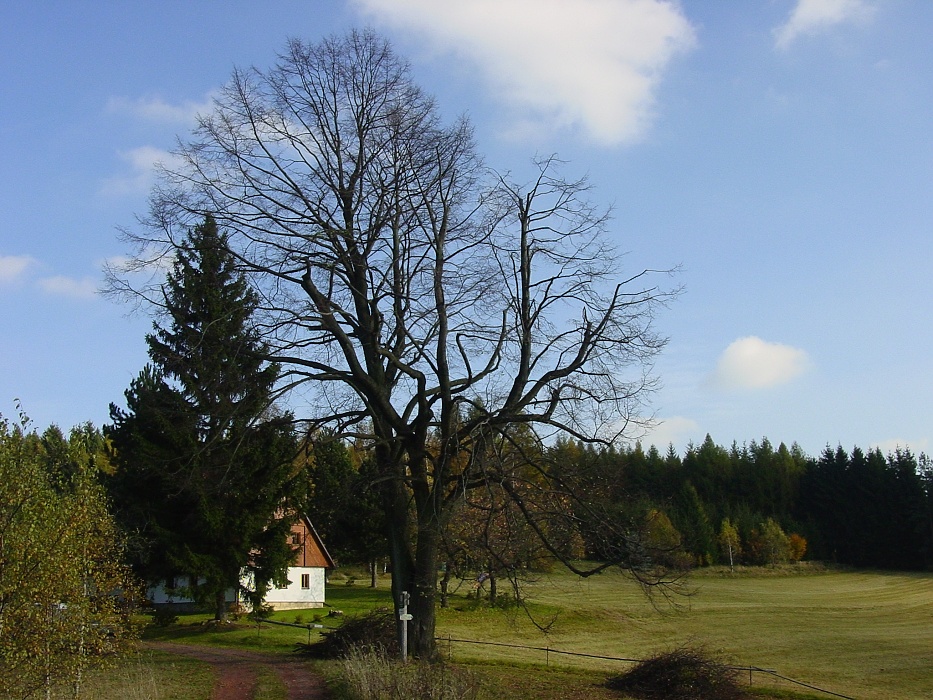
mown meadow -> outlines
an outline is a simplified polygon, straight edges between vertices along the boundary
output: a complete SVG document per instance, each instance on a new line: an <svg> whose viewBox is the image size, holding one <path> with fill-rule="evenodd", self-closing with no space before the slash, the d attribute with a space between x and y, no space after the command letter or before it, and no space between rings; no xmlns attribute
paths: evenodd
<svg viewBox="0 0 933 700"><path fill-rule="evenodd" d="M637 585L610 573L581 581L563 573L541 577L532 589L530 612L542 623L554 622L546 635L520 614L512 614L509 622L489 611L462 612L456 609L444 613L438 621L442 636L528 645L602 656L638 658L685 645L701 646L723 656L736 665L762 667L843 695L881 699L933 697L933 575L827 571L791 567L780 573L763 568L731 573L719 569L696 572L685 585L684 595L647 600ZM519 650L452 643L452 658L464 661L506 660L617 672L627 667L624 663ZM755 672L753 680L764 687L805 690Z"/></svg>
<svg viewBox="0 0 933 700"><path fill-rule="evenodd" d="M440 653L457 664L474 670L501 698L621 698L599 686L608 676L628 669L628 662L564 655L557 651L635 659L684 646L701 647L736 665L765 668L840 695L867 700L905 700L933 696L933 575L840 571L801 566L781 569L700 570L669 600L657 595L651 600L633 582L610 572L583 580L563 572L541 575L528 586L528 611L516 606L492 609L473 595L473 586L467 581L452 595L449 609L440 611L438 623ZM174 626L147 629L146 638L225 646L240 646L289 653L297 642L308 642L309 630L255 623L245 618L221 629L204 623L208 616L183 616ZM336 580L328 586L329 609L275 612L273 620L336 627L343 617L390 604L389 581L383 578L377 590ZM158 684L169 690L173 670L197 679L197 663L146 654L132 665L137 676L159 678ZM752 674L753 690L762 697L827 698L831 696L757 672ZM539 647L535 650L465 643L447 639ZM319 666L325 674L335 673L326 663ZM328 611L340 609L344 616L328 616ZM107 673L128 675L126 668ZM274 688L266 696L276 700Z"/></svg>

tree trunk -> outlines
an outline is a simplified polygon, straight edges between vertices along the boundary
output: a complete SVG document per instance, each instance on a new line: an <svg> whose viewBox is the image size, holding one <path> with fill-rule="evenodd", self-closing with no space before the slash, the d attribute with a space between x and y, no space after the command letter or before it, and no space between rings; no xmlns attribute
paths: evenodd
<svg viewBox="0 0 933 700"><path fill-rule="evenodd" d="M378 588L378 561L375 557L369 560L370 584L370 588Z"/></svg>
<svg viewBox="0 0 933 700"><path fill-rule="evenodd" d="M488 574L489 574L488 580L490 585L489 594L489 600L490 606L494 607L497 602L497 579L494 571L490 565Z"/></svg>
<svg viewBox="0 0 933 700"><path fill-rule="evenodd" d="M225 598L225 590L220 590L215 595L215 620L221 622L227 621L227 606Z"/></svg>
<svg viewBox="0 0 933 700"><path fill-rule="evenodd" d="M420 523L416 552L415 569L413 573L414 589L411 593L409 612L413 615L409 637L409 651L412 656L426 660L433 660L436 655L436 642L435 638L436 618L437 562L439 544L439 534L433 521L425 525Z"/></svg>
<svg viewBox="0 0 933 700"><path fill-rule="evenodd" d="M411 556L407 507L399 507L399 494L390 494L385 495L387 502L386 509L388 534L392 572L391 584L393 600L397 615L402 599L402 593L406 592L413 597L413 572L416 564ZM402 643L402 628L398 624L397 638L400 648ZM401 502L406 506L404 497ZM387 485L390 491L392 486ZM409 650L411 645L409 640Z"/></svg>

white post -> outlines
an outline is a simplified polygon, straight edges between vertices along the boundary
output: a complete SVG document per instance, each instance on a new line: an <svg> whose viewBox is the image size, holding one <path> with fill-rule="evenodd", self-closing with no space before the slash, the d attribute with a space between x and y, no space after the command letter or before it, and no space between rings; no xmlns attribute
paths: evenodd
<svg viewBox="0 0 933 700"><path fill-rule="evenodd" d="M412 620L413 616L408 613L408 606L410 598L408 591L403 591L400 593L399 608L399 613L398 617L400 628L400 637L401 655L403 663L407 663L408 653L407 648L408 626L408 622Z"/></svg>

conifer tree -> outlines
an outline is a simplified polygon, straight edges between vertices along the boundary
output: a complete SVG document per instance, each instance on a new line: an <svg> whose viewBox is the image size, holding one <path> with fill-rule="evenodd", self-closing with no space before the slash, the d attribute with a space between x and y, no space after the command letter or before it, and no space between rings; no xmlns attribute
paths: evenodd
<svg viewBox="0 0 933 700"><path fill-rule="evenodd" d="M225 591L239 586L243 567L252 575L253 585L246 591L258 604L271 581L283 582L290 555L288 506L297 484L290 417L272 415L272 396L279 369L264 361L265 349L251 323L256 297L239 273L213 218L208 215L201 224L191 230L179 250L163 290L166 325L155 324L147 340L151 362L126 393L127 411L111 406L112 427L109 432L116 450L117 471L113 481L113 495L119 515L131 534L137 568L149 581L187 576L187 594L201 602L212 602L217 619L225 617Z"/></svg>

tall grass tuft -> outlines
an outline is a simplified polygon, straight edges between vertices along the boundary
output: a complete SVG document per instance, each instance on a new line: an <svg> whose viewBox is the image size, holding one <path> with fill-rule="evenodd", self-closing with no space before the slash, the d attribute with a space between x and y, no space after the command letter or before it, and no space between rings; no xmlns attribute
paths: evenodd
<svg viewBox="0 0 933 700"><path fill-rule="evenodd" d="M348 651L342 662L342 678L349 700L479 700L484 697L480 681L475 674L443 664L432 664L424 662L413 662L405 664L389 658L379 650L358 647Z"/></svg>

